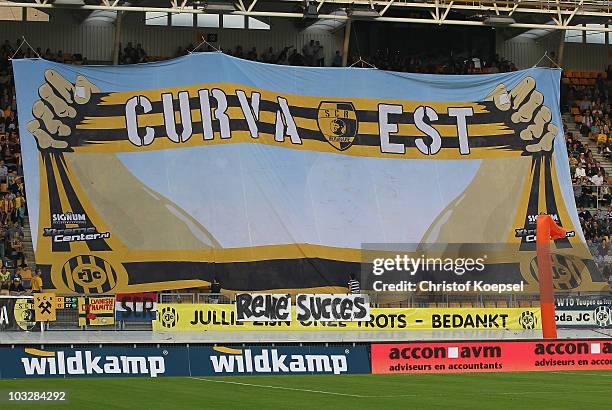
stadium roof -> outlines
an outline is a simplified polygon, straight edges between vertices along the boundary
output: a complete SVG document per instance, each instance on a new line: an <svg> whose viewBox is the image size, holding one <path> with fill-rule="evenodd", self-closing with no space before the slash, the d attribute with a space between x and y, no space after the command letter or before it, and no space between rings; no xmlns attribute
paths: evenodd
<svg viewBox="0 0 612 410"><path fill-rule="evenodd" d="M135 12L157 11L162 12L199 14L203 13L218 12L257 17L282 17L304 19L313 21L322 20L368 20L380 22L446 25L508 27L522 29L564 30L566 29L587 31L586 27L577 23L578 17L587 18L602 25L596 28L588 28L588 31L612 31L606 24L612 17L612 0L484 0L480 1L458 0L260 0L150 0L132 0L128 2L121 0L34 0L12 1L0 0L0 7L27 7L41 9L60 9L101 10ZM340 9L347 13L336 13Z"/></svg>

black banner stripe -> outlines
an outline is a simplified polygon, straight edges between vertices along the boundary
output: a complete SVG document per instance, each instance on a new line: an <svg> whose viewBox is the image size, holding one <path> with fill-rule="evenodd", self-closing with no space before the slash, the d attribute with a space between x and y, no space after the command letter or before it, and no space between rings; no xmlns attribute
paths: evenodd
<svg viewBox="0 0 612 410"><path fill-rule="evenodd" d="M62 154L42 152L42 156L47 178L49 199L50 215L63 213L56 176L52 164L54 158ZM52 245L52 252L70 252L70 247L69 243L61 242L55 242L51 237ZM46 221L40 221L38 222L44 224Z"/></svg>
<svg viewBox="0 0 612 410"><path fill-rule="evenodd" d="M351 273L360 279L362 264L355 262L349 262L317 258L269 260L260 261L223 263L205 262L162 261L152 262L127 262L123 264L130 278L130 285L153 283L159 283L159 290L164 289L163 282L170 282L180 280L202 280L210 282L215 276L221 282L221 286L225 289L250 291L269 290L272 283L275 289L295 289L328 286L346 287ZM522 279L519 262L514 263L486 264L487 276L490 283L519 283ZM441 272L423 274L412 278L414 281L429 280L439 283L443 280L457 281L457 276L451 272L445 278ZM482 272L473 273L467 272L460 277L460 281L477 280L483 276Z"/></svg>
<svg viewBox="0 0 612 410"><path fill-rule="evenodd" d="M56 162L61 181L71 207L72 212L82 214L86 214L85 210L74 189L67 175L63 155L61 154L56 156ZM112 249L104 239L96 239L85 242L91 251L110 251Z"/></svg>
<svg viewBox="0 0 612 410"><path fill-rule="evenodd" d="M529 216L538 214L539 193L540 177L540 173L542 157L540 156L532 157L532 172L533 176L530 191L528 203L524 220L524 227L530 226ZM536 245L535 242L527 242L526 237L522 237L519 249L521 251L532 251L536 249Z"/></svg>

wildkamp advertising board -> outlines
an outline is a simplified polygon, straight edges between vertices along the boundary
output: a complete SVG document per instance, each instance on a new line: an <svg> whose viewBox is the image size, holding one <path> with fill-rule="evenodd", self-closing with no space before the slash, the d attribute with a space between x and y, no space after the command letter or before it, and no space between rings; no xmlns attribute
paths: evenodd
<svg viewBox="0 0 612 410"><path fill-rule="evenodd" d="M143 347L114 347L50 348L46 349L26 348L0 348L0 378L47 377L143 377L179 376L252 375L295 374L370 374L370 364L367 346L283 346L279 347L257 346L228 347L216 346L172 346L155 348Z"/></svg>

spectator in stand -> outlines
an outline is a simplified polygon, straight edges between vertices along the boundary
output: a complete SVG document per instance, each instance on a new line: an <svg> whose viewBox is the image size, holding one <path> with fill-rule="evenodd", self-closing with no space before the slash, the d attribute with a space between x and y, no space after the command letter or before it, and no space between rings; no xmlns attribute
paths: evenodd
<svg viewBox="0 0 612 410"><path fill-rule="evenodd" d="M604 179L604 178L601 172L598 172L598 173L590 178L591 183L594 185L599 187L599 186L603 185Z"/></svg>
<svg viewBox="0 0 612 410"><path fill-rule="evenodd" d="M586 173L584 167L584 163L582 162L578 162L575 173L574 177L577 183L582 183L585 178L586 180Z"/></svg>
<svg viewBox="0 0 612 410"><path fill-rule="evenodd" d="M21 278L15 277L12 281L9 288L9 292L12 294L20 294L25 292Z"/></svg>
<svg viewBox="0 0 612 410"><path fill-rule="evenodd" d="M243 50L242 46L238 45L235 50L234 55L235 57L240 58L244 58Z"/></svg>
<svg viewBox="0 0 612 410"><path fill-rule="evenodd" d="M4 160L0 160L0 183L6 183L6 179L8 175L8 169L5 164Z"/></svg>
<svg viewBox="0 0 612 410"><path fill-rule="evenodd" d="M276 64L286 65L289 64L288 58L289 56L289 50L294 46L290 46L283 48L283 49L279 54L276 60Z"/></svg>
<svg viewBox="0 0 612 410"><path fill-rule="evenodd" d="M12 259L14 262L14 266L19 267L26 267L25 255L23 251L23 244L22 239L17 237L13 239L11 243L12 253Z"/></svg>
<svg viewBox="0 0 612 410"><path fill-rule="evenodd" d="M342 55L341 55L339 50L337 50L332 61L332 66L335 67L341 67L342 65Z"/></svg>
<svg viewBox="0 0 612 410"><path fill-rule="evenodd" d="M36 269L30 283L31 292L34 293L41 293L43 289L43 284L40 269Z"/></svg>
<svg viewBox="0 0 612 410"><path fill-rule="evenodd" d="M602 128L601 128L598 135L597 136L597 149L598 153L602 153L601 152L608 141L608 136L604 130L606 128L604 127Z"/></svg>
<svg viewBox="0 0 612 410"><path fill-rule="evenodd" d="M5 266L2 266L2 268L0 268L0 289L6 289L8 290L10 285L11 279L11 275L9 271L7 270Z"/></svg>
<svg viewBox="0 0 612 410"><path fill-rule="evenodd" d="M2 194L2 198L0 201L0 223L4 224L8 224L9 220L10 220L10 216L13 211L13 201L10 199L8 194L4 194L3 196Z"/></svg>
<svg viewBox="0 0 612 410"><path fill-rule="evenodd" d="M303 60L302 60L300 65L314 66L314 61L316 49L315 41L314 40L310 40L310 42L304 45L302 49ZM291 64L294 65L298 65L296 64ZM298 52L294 50L296 53Z"/></svg>
<svg viewBox="0 0 612 410"><path fill-rule="evenodd" d="M22 274L21 276L21 272L19 269L15 269L15 270L11 275L11 282L15 281L17 279L20 281L24 280L23 279Z"/></svg>
<svg viewBox="0 0 612 410"><path fill-rule="evenodd" d="M315 65L321 67L325 66L324 49L322 45L321 45L319 41L316 41L315 46L314 52L315 60Z"/></svg>
<svg viewBox="0 0 612 410"><path fill-rule="evenodd" d="M297 66L304 66L304 57L300 54L298 53L296 49L293 49L292 54L289 56L288 61L290 65Z"/></svg>
<svg viewBox="0 0 612 410"><path fill-rule="evenodd" d="M18 225L23 226L25 214L25 199L23 196L22 192L19 190L16 194L15 201L14 199L15 207L15 220L20 224Z"/></svg>
<svg viewBox="0 0 612 410"><path fill-rule="evenodd" d="M263 53L262 54L262 61L266 63L275 63L276 61L276 57L272 47L269 47L269 49Z"/></svg>
<svg viewBox="0 0 612 410"><path fill-rule="evenodd" d="M256 47L253 47L247 54L247 59L253 61L257 61L258 59L258 55L256 49Z"/></svg>
<svg viewBox="0 0 612 410"><path fill-rule="evenodd" d="M581 185L575 183L575 180L574 182L573 188L574 196L574 197L576 201L576 205L580 207L583 206L583 205L580 198L581 198L582 194L582 189Z"/></svg>
<svg viewBox="0 0 612 410"><path fill-rule="evenodd" d="M135 57L138 63L141 63L146 62L147 54L140 43L138 43L136 48L135 51Z"/></svg>
<svg viewBox="0 0 612 410"><path fill-rule="evenodd" d="M585 210L583 206L581 206L580 209L579 214L579 218L583 219L585 221L589 221L592 219L592 215L590 211L589 210Z"/></svg>
<svg viewBox="0 0 612 410"><path fill-rule="evenodd" d="M573 155L569 154L570 173L570 174L575 175L576 168L578 163L578 160Z"/></svg>
<svg viewBox="0 0 612 410"><path fill-rule="evenodd" d="M599 198L599 202L601 206L606 207L610 204L610 200L612 199L611 191L610 190L609 182L606 178L605 183L605 184L600 187L598 191Z"/></svg>

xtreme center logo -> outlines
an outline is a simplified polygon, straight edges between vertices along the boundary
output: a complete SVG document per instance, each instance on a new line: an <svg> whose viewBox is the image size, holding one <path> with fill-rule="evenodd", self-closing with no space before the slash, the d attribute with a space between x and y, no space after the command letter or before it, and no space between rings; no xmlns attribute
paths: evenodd
<svg viewBox="0 0 612 410"><path fill-rule="evenodd" d="M50 227L52 228L44 228L43 235L45 237L51 237L54 242L78 242L102 239L107 239L111 236L110 232L98 232L97 228L93 227L89 227L67 228L61 229Z"/></svg>

